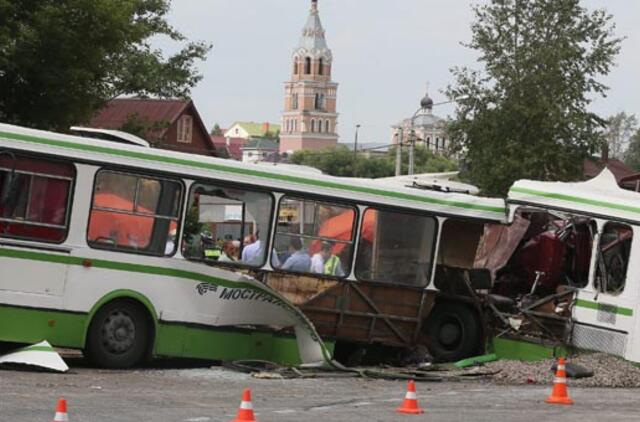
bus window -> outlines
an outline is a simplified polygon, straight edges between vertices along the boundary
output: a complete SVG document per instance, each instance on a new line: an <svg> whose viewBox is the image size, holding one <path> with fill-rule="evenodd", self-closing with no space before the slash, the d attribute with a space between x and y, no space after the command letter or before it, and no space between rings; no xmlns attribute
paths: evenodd
<svg viewBox="0 0 640 422"><path fill-rule="evenodd" d="M177 231L179 208L182 195L182 186L179 182L105 170L100 170L96 176L92 208L88 232L88 242L91 247L146 253L157 255L172 255L176 248L175 236Z"/></svg>
<svg viewBox="0 0 640 422"><path fill-rule="evenodd" d="M12 157L3 153L0 157L0 185L3 191L3 200L0 204L0 237L7 237L58 243L65 240L68 229L68 216L70 205L70 195L75 173L73 165L46 160L21 157Z"/></svg>
<svg viewBox="0 0 640 422"><path fill-rule="evenodd" d="M189 211L186 218L183 245L183 255L189 259L204 260L210 263L222 263L234 265L262 266L265 261L266 252L264 247L269 235L273 200L270 194L237 188L222 187L214 184L204 183L197 183L192 186L189 198Z"/></svg>
<svg viewBox="0 0 640 422"><path fill-rule="evenodd" d="M436 229L436 220L431 217L388 211L378 210L370 208L365 212L362 224L355 269L356 277L362 280L404 284L423 287L427 285L431 268L432 249L434 244Z"/></svg>
<svg viewBox="0 0 640 422"><path fill-rule="evenodd" d="M632 228L628 225L617 223L606 223L604 227L600 238L598 254L598 260L596 269L595 286L600 292L612 294L620 294L624 289L631 248L633 233Z"/></svg>
<svg viewBox="0 0 640 422"><path fill-rule="evenodd" d="M349 274L354 234L354 223L356 214L354 208L321 202L288 197L284 197L280 203L277 228L272 263L275 267L285 271L320 274L331 276L344 277Z"/></svg>

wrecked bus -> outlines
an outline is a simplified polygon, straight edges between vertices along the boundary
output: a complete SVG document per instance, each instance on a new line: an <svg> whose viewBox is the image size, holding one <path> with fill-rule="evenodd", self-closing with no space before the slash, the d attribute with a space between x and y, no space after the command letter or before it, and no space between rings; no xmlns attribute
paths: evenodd
<svg viewBox="0 0 640 422"><path fill-rule="evenodd" d="M437 285L450 282L446 275L473 264L475 250L459 246L482 236L484 224L506 222L505 201L384 184L369 180L345 179L236 162L133 145L33 130L2 124L0 128L0 341L28 343L45 339L54 345L82 349L94 363L109 367L128 367L151 355L216 359L256 358L307 363L330 359L332 346L336 356L348 358L362 347L373 345L410 348L424 343L439 359L451 360L479 352L485 335L480 307L468 296L440 291Z"/></svg>

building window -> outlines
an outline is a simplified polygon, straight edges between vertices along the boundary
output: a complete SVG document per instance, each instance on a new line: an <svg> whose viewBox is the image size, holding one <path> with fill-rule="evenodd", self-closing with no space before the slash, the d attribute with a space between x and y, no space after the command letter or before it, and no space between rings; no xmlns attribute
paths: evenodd
<svg viewBox="0 0 640 422"><path fill-rule="evenodd" d="M182 199L182 184L176 181L106 170L101 170L96 174L87 240L90 247L158 255L171 255L175 252L179 213Z"/></svg>
<svg viewBox="0 0 640 422"><path fill-rule="evenodd" d="M325 132L329 133L330 131L330 125L329 120L325 120Z"/></svg>
<svg viewBox="0 0 640 422"><path fill-rule="evenodd" d="M184 115L178 120L177 131L177 141L181 143L192 143L192 132L193 120L192 116Z"/></svg>
<svg viewBox="0 0 640 422"><path fill-rule="evenodd" d="M296 92L292 97L292 109L298 109L298 95Z"/></svg>
<svg viewBox="0 0 640 422"><path fill-rule="evenodd" d="M311 119L311 132L315 132L315 119Z"/></svg>
<svg viewBox="0 0 640 422"><path fill-rule="evenodd" d="M345 277L349 274L354 238L354 230L356 213L353 207L299 198L285 197L280 202L272 262L280 262L274 267L284 271L303 273L323 274L329 276Z"/></svg>
<svg viewBox="0 0 640 422"><path fill-rule="evenodd" d="M323 75L324 70L323 69L323 60L321 57L318 62L318 73L319 75Z"/></svg>
<svg viewBox="0 0 640 422"><path fill-rule="evenodd" d="M293 124L293 128L295 133L297 130L297 119L294 119Z"/></svg>
<svg viewBox="0 0 640 422"><path fill-rule="evenodd" d="M293 68L293 73L295 76L298 72L298 64L297 57L294 61Z"/></svg>
<svg viewBox="0 0 640 422"><path fill-rule="evenodd" d="M321 110L321 95L316 93L314 97L314 108L317 110Z"/></svg>
<svg viewBox="0 0 640 422"><path fill-rule="evenodd" d="M601 292L617 295L624 291L633 237L633 230L629 225L618 223L606 223L600 236L598 258L596 268L595 287Z"/></svg>
<svg viewBox="0 0 640 422"><path fill-rule="evenodd" d="M436 234L436 220L431 217L391 211L386 211L370 208L365 212L362 224L355 269L356 277L363 280L391 283L398 283L420 287L428 285L434 241Z"/></svg>
<svg viewBox="0 0 640 422"><path fill-rule="evenodd" d="M0 237L5 237L35 240L46 242L60 243L64 241L68 232L71 192L75 177L75 170L72 164L39 159L16 156L4 152L0 157Z"/></svg>
<svg viewBox="0 0 640 422"><path fill-rule="evenodd" d="M305 60L305 74L311 74L311 59L310 57L306 57Z"/></svg>

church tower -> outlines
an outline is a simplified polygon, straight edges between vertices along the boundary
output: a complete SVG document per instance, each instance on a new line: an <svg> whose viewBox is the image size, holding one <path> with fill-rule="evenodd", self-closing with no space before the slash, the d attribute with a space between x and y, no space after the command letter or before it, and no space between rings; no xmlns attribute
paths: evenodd
<svg viewBox="0 0 640 422"><path fill-rule="evenodd" d="M336 95L338 84L331 81L332 59L332 54L326 43L324 30L321 24L318 12L318 0L312 0L310 13L302 32L300 40L292 55L292 75L290 81L285 83L285 97L280 136L280 153L292 152L302 149L315 150L337 145L338 138L337 131Z"/></svg>

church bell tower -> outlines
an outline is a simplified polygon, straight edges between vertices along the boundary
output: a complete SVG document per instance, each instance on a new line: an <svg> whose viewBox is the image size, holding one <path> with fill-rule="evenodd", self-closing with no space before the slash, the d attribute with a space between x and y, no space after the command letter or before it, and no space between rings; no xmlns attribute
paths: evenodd
<svg viewBox="0 0 640 422"><path fill-rule="evenodd" d="M285 83L285 97L280 136L280 153L290 153L301 149L310 150L316 150L335 146L338 140L337 129L336 96L338 84L331 80L332 62L332 51L328 48L325 38L325 31L321 24L318 11L318 0L312 0L309 15L297 47L293 50L292 59L292 72L291 79Z"/></svg>

